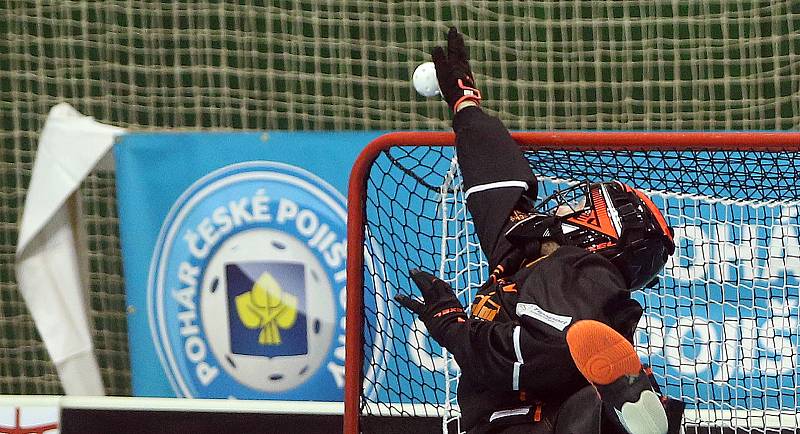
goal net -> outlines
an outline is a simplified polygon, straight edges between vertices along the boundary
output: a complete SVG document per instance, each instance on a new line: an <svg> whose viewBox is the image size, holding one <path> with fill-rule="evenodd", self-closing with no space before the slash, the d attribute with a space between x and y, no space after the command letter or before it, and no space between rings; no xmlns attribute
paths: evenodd
<svg viewBox="0 0 800 434"><path fill-rule="evenodd" d="M797 162L800 134L606 133L518 133L514 135L540 180L540 197L581 180L618 180L648 192L675 231L676 251L661 274L659 286L633 293L645 309L634 343L642 360L651 366L663 393L687 403L685 425L735 428L739 432L763 432L776 427L796 427L800 421L800 372L798 368L800 275L800 166ZM474 291L489 275L467 209L450 133L410 133L385 136L368 147L353 170L349 200L348 347L347 421L354 425L359 415L442 416L444 427L461 430L455 393L459 372L456 362L428 336L422 324L392 300L397 292L420 295L406 274L414 266L433 271L453 286L465 307L472 301Z"/></svg>

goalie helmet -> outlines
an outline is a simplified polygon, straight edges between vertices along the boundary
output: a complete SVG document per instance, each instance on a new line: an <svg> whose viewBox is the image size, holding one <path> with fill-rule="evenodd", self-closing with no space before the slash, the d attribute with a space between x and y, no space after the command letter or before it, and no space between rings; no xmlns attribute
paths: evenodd
<svg viewBox="0 0 800 434"><path fill-rule="evenodd" d="M561 235L559 240L562 244L581 247L602 255L611 261L622 273L630 290L653 286L657 281L657 276L675 250L672 231L661 212L643 192L617 181L596 183L583 182L545 198L536 208L536 212L557 217L560 222Z"/></svg>

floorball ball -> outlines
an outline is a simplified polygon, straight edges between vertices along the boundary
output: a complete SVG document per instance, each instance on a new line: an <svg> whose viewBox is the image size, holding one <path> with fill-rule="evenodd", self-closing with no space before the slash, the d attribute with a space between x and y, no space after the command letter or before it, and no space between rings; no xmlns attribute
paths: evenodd
<svg viewBox="0 0 800 434"><path fill-rule="evenodd" d="M435 67L433 62L426 62L419 65L415 70L412 77L413 86L420 95L427 97L432 97L441 94L437 80Z"/></svg>

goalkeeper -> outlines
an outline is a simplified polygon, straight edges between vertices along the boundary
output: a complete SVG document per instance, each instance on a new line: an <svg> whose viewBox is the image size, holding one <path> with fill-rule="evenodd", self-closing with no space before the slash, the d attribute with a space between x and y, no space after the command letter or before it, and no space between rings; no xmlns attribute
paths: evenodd
<svg viewBox="0 0 800 434"><path fill-rule="evenodd" d="M629 292L657 282L657 276L674 250L671 230L658 209L643 193L619 182L583 183L557 193L536 205L537 181L529 165L501 122L480 110L481 97L469 66L463 37L451 27L446 50L437 47L432 54L442 95L452 110L457 149L467 201L482 249L493 271L489 280L480 288L468 316L448 284L421 270L411 270L411 278L422 292L423 302L398 294L397 302L419 315L433 338L453 354L462 371L458 392L463 427L470 433L614 433L653 434L678 432L683 404L659 398L631 343L642 309Z"/></svg>

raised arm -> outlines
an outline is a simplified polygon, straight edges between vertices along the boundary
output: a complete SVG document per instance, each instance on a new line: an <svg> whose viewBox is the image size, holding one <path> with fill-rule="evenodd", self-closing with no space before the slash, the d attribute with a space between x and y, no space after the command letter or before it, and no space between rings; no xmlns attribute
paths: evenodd
<svg viewBox="0 0 800 434"><path fill-rule="evenodd" d="M529 206L536 197L536 179L518 146L500 120L483 112L480 107L481 93L477 90L474 78L468 62L468 56L463 37L454 27L448 33L447 49L436 47L432 54L442 95L454 114L453 125L456 135L457 155L463 178L468 207L471 213L482 249L489 261L490 268L494 269L513 248L505 239L503 235L509 224L509 217L516 208Z"/></svg>

